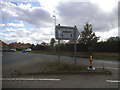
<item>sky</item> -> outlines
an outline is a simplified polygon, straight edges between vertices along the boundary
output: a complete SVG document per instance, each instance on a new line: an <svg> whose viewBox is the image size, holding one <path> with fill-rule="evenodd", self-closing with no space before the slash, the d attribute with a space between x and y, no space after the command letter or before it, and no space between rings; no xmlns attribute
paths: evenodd
<svg viewBox="0 0 120 90"><path fill-rule="evenodd" d="M49 43L51 38L55 38L55 32L54 28L55 22L55 17L52 16L55 15L56 17L56 25L60 24L62 26L70 26L74 27L76 25L79 31L79 32L83 31L83 28L86 22L88 22L92 24L93 30L97 36L100 36L100 41L102 41L106 40L110 37L113 37L118 36L118 2L119 0L73 0L63 0L65 1L59 0L24 0L24 3L23 0L2 0L0 4L2 10L0 11L1 15L1 19L0 26L1 27L0 34L0 39L5 42L7 43L16 42L28 43L35 44L40 44L41 42L45 42Z"/></svg>

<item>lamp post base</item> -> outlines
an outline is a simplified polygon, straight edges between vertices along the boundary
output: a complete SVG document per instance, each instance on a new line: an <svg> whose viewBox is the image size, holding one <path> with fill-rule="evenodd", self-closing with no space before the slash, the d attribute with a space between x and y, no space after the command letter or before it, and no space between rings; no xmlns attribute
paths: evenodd
<svg viewBox="0 0 120 90"><path fill-rule="evenodd" d="M90 66L91 67L86 68L89 70L95 70L95 68Z"/></svg>

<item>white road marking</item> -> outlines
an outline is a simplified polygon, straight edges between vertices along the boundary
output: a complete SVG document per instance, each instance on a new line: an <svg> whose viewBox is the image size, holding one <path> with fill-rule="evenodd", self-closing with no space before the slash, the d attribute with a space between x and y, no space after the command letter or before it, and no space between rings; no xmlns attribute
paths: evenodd
<svg viewBox="0 0 120 90"><path fill-rule="evenodd" d="M106 67L105 68L113 69L117 69L119 68L110 67Z"/></svg>
<svg viewBox="0 0 120 90"><path fill-rule="evenodd" d="M95 61L93 62L97 62L108 63L113 63L111 64L115 63L116 64L119 62L116 63L116 62L104 61Z"/></svg>
<svg viewBox="0 0 120 90"><path fill-rule="evenodd" d="M7 81L60 81L60 79L54 79L42 78L1 78L0 80Z"/></svg>
<svg viewBox="0 0 120 90"><path fill-rule="evenodd" d="M120 82L120 81L116 80L106 80L106 82L111 82L116 83Z"/></svg>
<svg viewBox="0 0 120 90"><path fill-rule="evenodd" d="M105 67L104 68L115 69L117 70L119 68L109 67ZM95 67L98 68L103 68L103 67Z"/></svg>

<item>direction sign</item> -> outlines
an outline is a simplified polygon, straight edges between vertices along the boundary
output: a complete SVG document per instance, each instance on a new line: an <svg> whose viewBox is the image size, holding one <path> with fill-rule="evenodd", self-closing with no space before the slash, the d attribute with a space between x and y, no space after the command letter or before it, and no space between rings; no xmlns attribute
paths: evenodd
<svg viewBox="0 0 120 90"><path fill-rule="evenodd" d="M76 25L75 27L64 26L60 26L60 23L59 25L55 27L55 35L56 39L67 40L76 40L78 37L80 33L79 32L77 28L76 29Z"/></svg>

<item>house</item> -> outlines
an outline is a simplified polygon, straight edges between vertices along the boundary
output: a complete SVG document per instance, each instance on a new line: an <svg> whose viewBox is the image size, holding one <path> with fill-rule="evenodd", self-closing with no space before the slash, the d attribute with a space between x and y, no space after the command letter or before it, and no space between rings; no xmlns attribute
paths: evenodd
<svg viewBox="0 0 120 90"><path fill-rule="evenodd" d="M8 44L4 42L1 40L0 41L0 50L6 50L19 49L26 49L31 47L31 45L29 44L20 43L19 41L19 43L15 42Z"/></svg>
<svg viewBox="0 0 120 90"><path fill-rule="evenodd" d="M66 43L70 44L74 44L75 42L75 40L70 40ZM76 43L79 43L77 40Z"/></svg>
<svg viewBox="0 0 120 90"><path fill-rule="evenodd" d="M70 40L66 43L70 44L74 44L76 42L74 40Z"/></svg>
<svg viewBox="0 0 120 90"><path fill-rule="evenodd" d="M9 45L10 50L11 49L26 49L30 47L32 46L29 44L20 43L19 41L19 43L15 42L11 43Z"/></svg>
<svg viewBox="0 0 120 90"><path fill-rule="evenodd" d="M66 42L62 40L60 40L60 44L66 44ZM58 42L57 40L54 44L54 46L58 44Z"/></svg>
<svg viewBox="0 0 120 90"><path fill-rule="evenodd" d="M1 40L0 41L0 50L9 50L9 45Z"/></svg>

